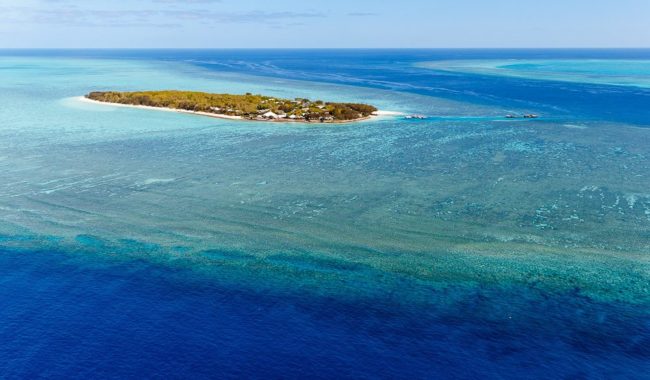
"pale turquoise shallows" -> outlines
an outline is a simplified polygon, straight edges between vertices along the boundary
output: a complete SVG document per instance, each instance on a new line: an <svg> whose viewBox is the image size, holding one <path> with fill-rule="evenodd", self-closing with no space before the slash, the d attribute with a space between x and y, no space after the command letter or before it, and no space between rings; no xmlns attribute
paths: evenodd
<svg viewBox="0 0 650 380"><path fill-rule="evenodd" d="M49 248L115 258L145 257L152 261L191 267L201 273L268 281L281 286L346 297L361 297L392 289L400 302L431 302L427 289L466 284L523 284L561 293L578 287L581 293L600 300L648 301L650 200L648 152L650 129L550 116L536 121L505 121L502 115L513 110L388 91L213 72L185 64L119 60L88 60L2 57L0 61L0 206L2 246L16 248ZM398 117L385 117L357 124L324 126L237 122L155 111L87 104L75 99L91 90L179 89L236 93L253 92L281 96L369 102L384 110L432 114L426 122L408 122Z"/></svg>
<svg viewBox="0 0 650 380"><path fill-rule="evenodd" d="M536 80L548 80L611 85L634 86L646 88L650 87L650 60L639 59L633 60L610 59L537 59L486 60L476 59L477 60L440 61L419 63L418 66L425 68L489 75L518 77Z"/></svg>

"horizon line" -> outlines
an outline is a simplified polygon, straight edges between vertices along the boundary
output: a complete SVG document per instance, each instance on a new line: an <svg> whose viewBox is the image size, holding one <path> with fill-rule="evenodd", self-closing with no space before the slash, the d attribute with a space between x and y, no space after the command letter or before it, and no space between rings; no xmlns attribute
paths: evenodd
<svg viewBox="0 0 650 380"><path fill-rule="evenodd" d="M645 47L0 47L0 50L650 50L650 46Z"/></svg>

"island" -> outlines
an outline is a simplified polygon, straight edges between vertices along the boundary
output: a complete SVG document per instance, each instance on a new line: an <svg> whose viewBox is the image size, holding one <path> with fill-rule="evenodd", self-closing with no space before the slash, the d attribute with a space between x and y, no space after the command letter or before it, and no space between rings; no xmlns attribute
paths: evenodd
<svg viewBox="0 0 650 380"><path fill-rule="evenodd" d="M223 94L216 94L201 92L168 90L163 91L122 92L110 91L88 93L84 98L91 101L138 107L157 108L186 112L215 117L244 120L319 123L342 123L358 121L367 119L378 112L377 108L368 104L324 102L320 100L313 101L302 98L296 98L292 100L247 93L243 95Z"/></svg>

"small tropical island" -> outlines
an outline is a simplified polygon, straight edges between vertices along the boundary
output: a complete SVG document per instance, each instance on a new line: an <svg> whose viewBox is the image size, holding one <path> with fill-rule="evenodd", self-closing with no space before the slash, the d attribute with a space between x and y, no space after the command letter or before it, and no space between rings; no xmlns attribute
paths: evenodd
<svg viewBox="0 0 650 380"><path fill-rule="evenodd" d="M222 118L261 121L271 121L317 123L342 123L358 121L367 119L378 112L377 108L368 104L324 102L320 100L312 101L308 99L298 98L291 100L247 93L243 95L223 94L216 94L200 92L168 90L163 91L123 92L110 91L89 93L84 98L91 101L136 107L159 108Z"/></svg>

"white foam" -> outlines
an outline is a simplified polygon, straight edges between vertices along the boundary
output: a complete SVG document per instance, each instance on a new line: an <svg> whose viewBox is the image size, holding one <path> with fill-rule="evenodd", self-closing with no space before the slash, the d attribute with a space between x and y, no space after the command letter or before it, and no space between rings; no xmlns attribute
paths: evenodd
<svg viewBox="0 0 650 380"><path fill-rule="evenodd" d="M374 112L373 111L373 115L378 116L395 116L404 115L404 113L400 112L393 111L379 110Z"/></svg>
<svg viewBox="0 0 650 380"><path fill-rule="evenodd" d="M149 178L142 182L143 186L144 185L161 184L173 182L177 179L173 178Z"/></svg>

